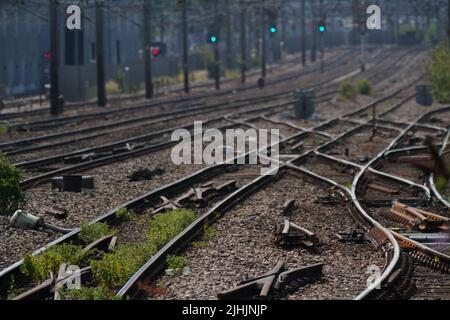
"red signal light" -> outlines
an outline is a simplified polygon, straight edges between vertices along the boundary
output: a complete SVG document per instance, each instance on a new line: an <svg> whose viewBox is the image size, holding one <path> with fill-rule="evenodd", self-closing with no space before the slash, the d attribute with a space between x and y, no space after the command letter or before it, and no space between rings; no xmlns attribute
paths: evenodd
<svg viewBox="0 0 450 320"><path fill-rule="evenodd" d="M160 49L158 48L153 48L152 50L152 54L154 57L158 57L160 54Z"/></svg>

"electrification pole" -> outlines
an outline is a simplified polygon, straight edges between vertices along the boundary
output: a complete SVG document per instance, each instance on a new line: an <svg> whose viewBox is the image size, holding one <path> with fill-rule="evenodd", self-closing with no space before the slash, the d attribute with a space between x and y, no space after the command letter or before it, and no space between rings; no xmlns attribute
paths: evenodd
<svg viewBox="0 0 450 320"><path fill-rule="evenodd" d="M220 59L219 44L221 41L220 32L220 28L218 16L218 1L214 1L214 14L215 24L214 22L215 27L214 29L216 30L218 39L219 40L214 43L213 42L214 50L215 63L214 65L215 87L216 91L220 89Z"/></svg>
<svg viewBox="0 0 450 320"><path fill-rule="evenodd" d="M450 45L450 0L448 0L448 35L449 47Z"/></svg>
<svg viewBox="0 0 450 320"><path fill-rule="evenodd" d="M324 53L325 55L324 46L324 39L323 41L324 30L320 30L319 40L319 44L321 56L321 73L325 72L324 71ZM323 7L323 0L320 0L319 12L319 16L321 20L325 23Z"/></svg>
<svg viewBox="0 0 450 320"><path fill-rule="evenodd" d="M103 0L96 0L96 45L97 83L97 104L102 107L106 106L107 102L106 97L105 82L104 47L103 21Z"/></svg>
<svg viewBox="0 0 450 320"><path fill-rule="evenodd" d="M357 45L357 33L359 22L359 17L358 0L352 0L352 43L353 45Z"/></svg>
<svg viewBox="0 0 450 320"><path fill-rule="evenodd" d="M312 38L312 42L311 57L311 61L315 62L316 60L317 40L317 28L316 9L316 0L311 0L311 8L312 14L311 12L312 26L312 34L311 32Z"/></svg>
<svg viewBox="0 0 450 320"><path fill-rule="evenodd" d="M301 31L302 55L302 65L305 66L306 64L306 20L305 15L306 5L306 0L301 0Z"/></svg>
<svg viewBox="0 0 450 320"><path fill-rule="evenodd" d="M246 8L243 0L241 0L240 3L240 39L241 61L241 84L245 84L246 78L246 70L247 61L246 49L247 51L246 44Z"/></svg>
<svg viewBox="0 0 450 320"><path fill-rule="evenodd" d="M145 69L145 81L146 97L147 99L152 98L154 94L154 90L152 78L152 55L151 44L152 40L151 33L151 0L144 0L144 33L145 55L145 63L144 61Z"/></svg>
<svg viewBox="0 0 450 320"><path fill-rule="evenodd" d="M365 1L362 1L362 3L358 3L359 5L358 9L359 25L361 36L361 72L365 72L366 68L365 55L365 43L366 27L364 21L365 7Z"/></svg>
<svg viewBox="0 0 450 320"><path fill-rule="evenodd" d="M262 38L261 59L261 76L263 81L265 82L266 74L266 70L267 50L267 39L266 34L267 32L266 27L266 23L264 5L264 0L263 0L261 9L260 10L260 16L262 35L261 34Z"/></svg>
<svg viewBox="0 0 450 320"><path fill-rule="evenodd" d="M52 115L56 116L59 115L60 110L59 101L59 90L58 67L58 21L57 16L58 6L56 0L49 0L49 4L50 22L49 26L50 28L49 32L50 36L50 99L51 105L50 110Z"/></svg>
<svg viewBox="0 0 450 320"><path fill-rule="evenodd" d="M225 10L226 24L225 22L226 30L226 62L227 68L231 69L232 67L232 44L233 46L232 39L232 28L231 30L232 22L231 24L230 0L225 0Z"/></svg>
<svg viewBox="0 0 450 320"><path fill-rule="evenodd" d="M189 77L188 54L188 44L187 21L187 6L186 1L188 0L178 0L181 5L182 21L181 26L182 30L183 48L183 62L184 84L184 89L185 93L189 93L190 89L189 88Z"/></svg>

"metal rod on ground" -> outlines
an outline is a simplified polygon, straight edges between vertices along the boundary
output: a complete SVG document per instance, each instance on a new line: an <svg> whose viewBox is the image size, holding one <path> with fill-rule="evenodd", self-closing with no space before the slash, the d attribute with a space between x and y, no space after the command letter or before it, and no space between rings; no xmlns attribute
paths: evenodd
<svg viewBox="0 0 450 320"><path fill-rule="evenodd" d="M306 20L305 16L306 4L306 0L301 0L301 30L302 54L302 65L305 66L306 64Z"/></svg>
<svg viewBox="0 0 450 320"><path fill-rule="evenodd" d="M103 23L103 0L96 0L96 45L97 83L97 102L98 106L106 106L107 100L106 101L105 78L104 44Z"/></svg>
<svg viewBox="0 0 450 320"><path fill-rule="evenodd" d="M59 105L59 90L58 67L58 18L57 20L58 12L58 6L56 0L49 0L50 26L49 35L50 33L50 96L51 106L50 108L51 114L55 116L59 114L60 110Z"/></svg>
<svg viewBox="0 0 450 320"><path fill-rule="evenodd" d="M42 226L43 228L56 232L64 234L70 233L70 232L74 231L74 229L70 229L61 227L54 225L52 225L44 223Z"/></svg>
<svg viewBox="0 0 450 320"><path fill-rule="evenodd" d="M246 47L246 10L244 2L241 0L240 3L240 39L241 61L241 84L245 84L246 80L246 63L247 65L246 52L247 48Z"/></svg>
<svg viewBox="0 0 450 320"><path fill-rule="evenodd" d="M184 89L185 93L189 93L190 90L189 85L189 76L188 55L188 44L187 23L187 7L186 0L179 0L180 5L181 3L182 19L181 28L182 28L183 50L183 62L184 84Z"/></svg>
<svg viewBox="0 0 450 320"><path fill-rule="evenodd" d="M147 99L152 98L154 94L154 90L152 78L152 55L151 44L152 40L151 31L151 5L150 0L144 0L144 16L143 14L144 22L144 32L145 54L145 79L146 97Z"/></svg>

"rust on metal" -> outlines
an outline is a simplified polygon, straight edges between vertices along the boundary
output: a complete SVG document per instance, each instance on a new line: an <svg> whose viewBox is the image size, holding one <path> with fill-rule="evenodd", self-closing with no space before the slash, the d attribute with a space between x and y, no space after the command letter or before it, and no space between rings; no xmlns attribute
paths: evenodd
<svg viewBox="0 0 450 320"><path fill-rule="evenodd" d="M12 300L45 300L52 296L52 293L54 289L55 280L53 275L51 274L50 273L50 277L35 287L13 298Z"/></svg>
<svg viewBox="0 0 450 320"><path fill-rule="evenodd" d="M45 207L44 209L44 213L52 216L57 219L63 220L63 219L67 218L68 213L66 209L54 206L50 207Z"/></svg>
<svg viewBox="0 0 450 320"><path fill-rule="evenodd" d="M433 161L433 159L431 155L410 155L408 156L399 156L396 160L397 163L409 163L426 162Z"/></svg>
<svg viewBox="0 0 450 320"><path fill-rule="evenodd" d="M291 218L294 213L295 200L288 200L284 205L282 210L283 218L283 223L276 225L273 233L274 243L279 246L304 246L310 248L314 246L318 243L318 239L314 233L290 221Z"/></svg>
<svg viewBox="0 0 450 320"><path fill-rule="evenodd" d="M424 210L408 206L397 201L393 206L390 211L389 217L394 220L399 222L403 224L408 228L414 230L426 231L441 230L445 231L449 229L449 219L448 218L431 213Z"/></svg>
<svg viewBox="0 0 450 320"><path fill-rule="evenodd" d="M164 212L184 207L203 208L207 207L210 201L218 197L224 196L237 189L236 180L232 180L218 186L214 186L214 182L210 182L201 186L202 187L191 188L185 193L179 197L174 200L170 200L166 197L162 196L160 198L162 203L155 207L153 213Z"/></svg>
<svg viewBox="0 0 450 320"><path fill-rule="evenodd" d="M117 236L112 235L108 235L101 238L95 241L88 245L82 250L82 254L85 254L94 249L96 249L105 252L111 251L112 248L113 250L117 241Z"/></svg>
<svg viewBox="0 0 450 320"><path fill-rule="evenodd" d="M374 228L371 228L368 234L368 237L374 240L378 247L381 247L390 242L387 236L382 230L377 227L372 227Z"/></svg>
<svg viewBox="0 0 450 320"><path fill-rule="evenodd" d="M336 233L336 236L340 242L353 243L364 243L368 241L365 236L364 232L356 230L354 230L350 233L346 233L342 232L340 233Z"/></svg>
<svg viewBox="0 0 450 320"><path fill-rule="evenodd" d="M279 261L275 267L270 271L260 276L252 277L241 282L234 288L219 294L217 296L219 300L239 300L256 298L259 299L270 299L270 298L283 296L293 291L304 284L313 282L321 278L323 274L323 264L317 264L302 268L291 270L286 270L284 266L284 262Z"/></svg>
<svg viewBox="0 0 450 320"><path fill-rule="evenodd" d="M368 184L367 187L373 190L389 194L394 195L399 193L399 190L383 184L375 183L370 183L372 184Z"/></svg>

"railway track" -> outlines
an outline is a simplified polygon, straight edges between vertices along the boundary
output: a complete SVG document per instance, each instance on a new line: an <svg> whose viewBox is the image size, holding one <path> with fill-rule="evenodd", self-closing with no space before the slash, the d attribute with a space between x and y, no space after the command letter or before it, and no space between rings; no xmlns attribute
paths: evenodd
<svg viewBox="0 0 450 320"><path fill-rule="evenodd" d="M153 103L138 104L137 106L128 106L106 110L99 109L97 112L92 112L65 116L56 118L54 117L48 117L44 120L40 117L25 121L16 121L11 124L11 128L16 128L24 130L42 130L46 128L50 128L77 122L89 120L93 118L100 117L112 116L117 118L121 116L124 112L132 114L137 111L148 110L164 111L169 104L169 110L173 110L173 105L180 104L180 108L210 98L220 99L222 97L240 92L252 91L257 88L254 84L250 86L240 86L218 92L200 94L187 97L163 99ZM282 74L275 79L268 80L267 85L269 87L280 83L309 75L317 71L319 67L315 65L309 65L303 70L288 73L286 76ZM329 67L339 63L345 62L346 57L350 55L350 50L344 50L344 52L335 56L333 54ZM12 119L1 119L10 121Z"/></svg>
<svg viewBox="0 0 450 320"><path fill-rule="evenodd" d="M31 117L41 118L48 115L48 108L38 108L40 109L14 112L6 112L0 113L0 120L12 120L16 118ZM293 66L298 66L298 57L295 56L269 66L269 73L274 68L283 68L282 73L290 72ZM96 101L81 101L83 102L69 103L68 106L68 110L78 113L87 107L91 109L96 107ZM196 94L183 98L174 99L172 102L187 102L193 99L203 98L211 96L219 96L225 94L225 92L215 93L206 93L201 91ZM143 94L139 95L131 95L112 97L108 98L110 102L122 104L125 101L137 101L145 97ZM226 93L228 93L233 90L248 90L256 87L253 85L242 88L242 86L236 86L235 80L229 79L222 79L221 83L228 87L228 83L232 85L231 88L227 88ZM178 87L176 88L166 88L161 92L156 94L155 98L159 98L167 96L167 94L180 93L185 89ZM214 85L213 81L209 81L204 83L192 84L190 89L211 89ZM248 82L256 81L256 77L260 75L258 69L247 73ZM329 54L334 58L335 54L339 54L342 51L349 50L344 48L338 48L338 49ZM40 99L25 99L23 103L38 103ZM6 104L19 104L13 101L11 102L6 102ZM159 106L161 102L157 102L154 106ZM20 110L20 106L16 108ZM62 119L62 123L66 120Z"/></svg>
<svg viewBox="0 0 450 320"><path fill-rule="evenodd" d="M37 183L46 181L56 175L61 174L75 172L85 169L123 159L129 156L136 156L170 147L173 143L167 142L168 136L175 128L155 132L99 146L92 148L87 148L50 157L46 157L39 159L35 159L28 161L23 161L15 164L20 168L28 170L32 174L36 172L45 172L34 176L28 176L23 183L23 187L30 187ZM262 108L258 107L254 109L259 113L264 111L268 112L275 109L282 109L290 106L292 102L282 103L279 102ZM260 123L268 123L273 127L280 127L281 123L269 118L259 118L254 120ZM287 131L285 134L294 133L300 130L305 130L304 128L289 124L284 126ZM219 117L212 121L216 126L228 122L224 119ZM42 149L40 146L22 149L22 152ZM61 167L62 162L69 164ZM252 100L247 104L253 104ZM131 145L132 149L126 149ZM70 165L72 162L79 163ZM246 112L248 115L252 112ZM186 126L188 129L191 125ZM137 145L136 150L134 145ZM14 151L9 154L14 154Z"/></svg>
<svg viewBox="0 0 450 320"><path fill-rule="evenodd" d="M191 108L187 108L181 104L181 110L171 109L167 112L159 112L156 114L146 114L116 121L110 121L100 125L94 125L82 127L79 129L66 129L62 127L59 132L51 132L48 134L36 137L32 132L28 138L15 140L9 136L7 142L0 143L0 149L5 152L13 152L17 153L24 149L24 152L34 151L31 145L40 145L41 149L59 143L68 143L67 137L77 137L77 139L70 139L70 144L83 138L79 135L88 135L88 139L94 138L101 134L110 134L117 133L118 129L127 130L134 127L138 128L142 127L148 131L151 128L164 121L174 120L178 117L194 116L206 113L214 113L220 110L236 106L235 108L248 106L250 103L259 102L269 99L282 98L289 99L292 94L292 91L279 92L271 93L261 96L238 98L234 96L223 101L213 102L208 105L198 104ZM74 118L78 121L83 120L83 115ZM47 142L47 146L41 146L42 142ZM345 56L334 62L341 62ZM321 85L317 81L313 86ZM141 129L138 134L146 132ZM123 113L124 109L116 111ZM294 78L301 76L296 74ZM342 76L342 72L337 75Z"/></svg>
<svg viewBox="0 0 450 320"><path fill-rule="evenodd" d="M276 176L263 176L242 187L218 203L209 211L199 216L195 223L171 241L160 251L151 258L148 262L130 281L124 288L119 291L119 294L126 294L136 289L136 283L144 277L147 279L153 275L163 267L168 253L183 245L186 241L198 235L202 232L203 223L208 222L208 224L217 218L216 214L223 214L235 201L239 201L245 196L270 182ZM394 249L392 258L389 262L381 280L385 281L386 279L393 270L400 270L400 273L405 273L404 266L400 269L396 267L400 260L400 254L395 241L389 233L375 221L371 220L372 219L363 212L359 212L361 213L356 215L359 221L364 220L366 225L370 225L378 230L378 236L384 236L385 243L382 245L386 251L387 258L392 252L392 246ZM125 207L139 211L138 207L144 208L149 207L148 205L154 197L161 199L161 194L166 193L173 194L174 191L183 186L190 187L198 178L207 176L206 172L215 168L208 168L203 171L180 181L174 183L167 187L143 196L125 205ZM367 123L358 125L359 129L352 129L344 134L333 137L326 133L321 136L327 141L325 144L319 143L306 153L309 155L312 151L317 151L319 148L337 144L343 139L362 128L367 127ZM292 170L300 172L316 179L323 180L324 179L313 174L304 169L300 168L293 164L287 164L282 166L282 173L285 170ZM0 273L3 280L11 274L17 272L21 264L20 262ZM117 210L114 210L97 219L97 221L106 221L110 219L114 220ZM54 242L55 244L72 239L77 235L78 229L74 232ZM372 287L359 295L358 298L366 297L374 292ZM283 148L289 148L289 142L290 138L281 142ZM312 132L308 132L298 134L306 137L318 133ZM340 188L353 198L354 195L345 188ZM329 183L335 187L339 185L325 179L325 182ZM371 105L360 108L366 110L371 108ZM318 127L324 127L326 124L322 124ZM296 152L295 157L300 156ZM343 121L341 118L336 121Z"/></svg>
<svg viewBox="0 0 450 320"><path fill-rule="evenodd" d="M94 163L99 164L106 163L115 157L110 152L114 154L117 149L123 149L129 144L140 144L141 150L134 150L127 153L132 154L139 155L146 151L158 150L163 147L169 147L172 143L162 143L158 144L154 142L159 140L163 137L167 136L174 128L148 134L103 145L97 147L78 150L74 152L64 153L60 155L16 163L18 167L25 169L39 168L43 166L42 170L48 171L47 167L57 165L57 163L67 159L80 158L84 155L93 155L85 158L88 160L94 160L91 164L81 165L75 165L66 169L56 169L36 177L36 179L31 178L24 181L24 186L28 186L42 179L51 177L57 174L88 167ZM291 102L287 103L279 103L262 108L259 107L255 109L260 113L264 110L268 110L275 108L282 108L290 106ZM47 151L41 146L35 147L28 147L15 152L13 151L8 154L12 155L37 150ZM145 147L141 144L148 141L152 142L150 147ZM125 152L120 156L116 156L117 159L123 159L127 152ZM291 132L299 129L292 126L290 128ZM246 103L251 105L255 101L250 101ZM104 161L100 160L101 156L105 157ZM222 121L218 117L216 123ZM242 108L242 105L236 107ZM49 146L55 146L54 143ZM122 150L121 153L128 150ZM64 146L68 143L64 142ZM269 119L268 121L273 121Z"/></svg>
<svg viewBox="0 0 450 320"><path fill-rule="evenodd" d="M218 110L229 108L231 103L233 108L244 107L254 102L277 98L291 100L292 91L284 91L262 96L257 96L253 98L237 99L233 96L232 103L228 101L221 102L210 105L204 105L200 102L196 104L191 108L160 113L156 115L148 115L116 121L108 121L101 125L83 127L75 130L71 129L67 130L62 127L60 128L61 132L51 133L46 135L17 140L11 139L8 142L0 143L0 147L3 151L12 156L33 152L43 151L57 147L65 147L68 145L73 145L77 142L88 144L100 139L113 138L119 135L140 135L154 127L163 126L164 121L170 120L207 113L217 113ZM90 114L73 117L68 117L72 120L81 121L83 117L94 117L104 116L111 112L114 113L125 111L123 110L108 111L95 114ZM336 88L317 97L320 99L328 99L330 93L335 94ZM309 85L310 89L327 84L322 81L313 85ZM343 62L341 57L328 65L331 66L339 62ZM338 79L342 77L342 73L335 76L330 75L332 79ZM338 83L331 81L331 86L337 87ZM44 126L47 120L36 123ZM379 59L374 68L384 60ZM131 107L140 110L146 107ZM51 122L59 121L51 119ZM118 133L118 129L123 130Z"/></svg>

